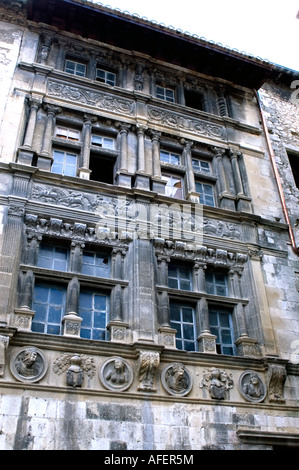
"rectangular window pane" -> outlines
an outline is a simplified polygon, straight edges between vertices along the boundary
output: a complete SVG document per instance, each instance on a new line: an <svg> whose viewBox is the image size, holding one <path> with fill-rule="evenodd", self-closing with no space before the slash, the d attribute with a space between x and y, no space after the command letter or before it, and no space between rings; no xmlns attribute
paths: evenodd
<svg viewBox="0 0 299 470"><path fill-rule="evenodd" d="M98 339L107 340L107 333L106 326L108 322L108 316L109 304L107 295L89 290L82 289L79 298L79 314L83 319L81 326L81 338L100 340Z"/></svg>
<svg viewBox="0 0 299 470"><path fill-rule="evenodd" d="M62 334L62 319L64 314L66 295L66 288L62 286L37 282L34 289L32 308L35 312L32 323L32 331L50 334Z"/></svg>
<svg viewBox="0 0 299 470"><path fill-rule="evenodd" d="M197 350L196 332L195 321L195 315L194 310L192 307L182 304L171 302L170 305L170 323L171 327L177 330L176 337L176 344L177 348L182 350L193 351Z"/></svg>
<svg viewBox="0 0 299 470"><path fill-rule="evenodd" d="M54 245L41 244L39 248L38 255L37 266L49 269L53 269L57 270L66 271L68 263L68 251L66 248L54 246Z"/></svg>
<svg viewBox="0 0 299 470"><path fill-rule="evenodd" d="M77 164L77 155L59 151L55 150L54 149L53 156L53 161L51 170L53 173L57 173L68 176L76 176Z"/></svg>
<svg viewBox="0 0 299 470"><path fill-rule="evenodd" d="M85 274L100 277L110 277L110 261L109 256L105 254L101 254L93 252L83 251L82 268L82 273Z"/></svg>
<svg viewBox="0 0 299 470"><path fill-rule="evenodd" d="M172 288L186 290L190 291L191 289L192 291L192 274L191 269L180 266L178 266L170 264L169 266L168 273L168 286Z"/></svg>
<svg viewBox="0 0 299 470"><path fill-rule="evenodd" d="M217 336L216 342L217 348L218 353L222 354L226 354L233 355L235 352L234 337L233 333L232 320L232 314L230 311L221 309L211 309L209 313L210 325L210 330L212 334Z"/></svg>

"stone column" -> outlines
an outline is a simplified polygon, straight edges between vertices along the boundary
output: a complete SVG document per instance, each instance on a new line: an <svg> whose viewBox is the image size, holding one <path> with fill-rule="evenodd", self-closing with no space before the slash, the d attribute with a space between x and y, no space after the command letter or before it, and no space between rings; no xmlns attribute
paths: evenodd
<svg viewBox="0 0 299 470"><path fill-rule="evenodd" d="M131 188L132 180L132 175L129 171L128 166L128 133L131 125L123 124L119 124L118 126L120 129L119 133L120 135L120 148L119 167L117 176L117 180L119 185L124 187Z"/></svg>
<svg viewBox="0 0 299 470"><path fill-rule="evenodd" d="M184 149L183 154L186 167L187 185L187 200L199 203L199 195L196 191L194 174L192 162L192 157L191 148L194 142L190 141L184 141Z"/></svg>
<svg viewBox="0 0 299 470"><path fill-rule="evenodd" d="M89 169L90 161L90 152L91 136L92 124L97 120L91 116L85 115L84 118L83 130L82 131L83 136L82 159L83 161L82 166L79 170L79 177L85 179L89 179L90 177L91 170Z"/></svg>
<svg viewBox="0 0 299 470"><path fill-rule="evenodd" d="M85 244L81 242L72 241L71 245L70 256L70 271L72 272L81 273L82 269L82 265L83 249L85 248Z"/></svg>
<svg viewBox="0 0 299 470"><path fill-rule="evenodd" d="M31 331L32 320L36 311L31 310L33 294L34 280L33 270L29 270L26 272L19 272L18 293L18 308L15 309L14 312L16 316L15 319L15 323L19 331Z"/></svg>
<svg viewBox="0 0 299 470"><path fill-rule="evenodd" d="M201 262L197 262L194 264L193 271L193 282L194 290L197 292L205 292L205 271L207 267L206 263Z"/></svg>
<svg viewBox="0 0 299 470"><path fill-rule="evenodd" d="M63 326L63 335L66 336L76 337L80 337L80 333L82 318L78 316L79 300L80 287L79 283L78 278L75 277L69 282L67 290L66 303L66 313L62 320Z"/></svg>
<svg viewBox="0 0 299 470"><path fill-rule="evenodd" d="M145 127L141 126L142 125L137 125L137 170L135 178L135 182L134 187L139 189L150 190L150 179L149 175L146 175L145 164L145 141L144 143L145 135Z"/></svg>
<svg viewBox="0 0 299 470"><path fill-rule="evenodd" d="M231 161L233 176L234 181L236 190L237 200L237 210L242 211L251 212L251 199L246 196L244 191L244 187L242 179L242 175L240 169L239 162L239 158L242 154L240 152L230 151L229 154Z"/></svg>
<svg viewBox="0 0 299 470"><path fill-rule="evenodd" d="M223 161L223 157L226 150L215 147L213 150L215 154L216 159L219 178L219 184L220 192L219 196L220 200L220 207L231 210L235 210L235 197L230 194L229 186L227 176L225 170Z"/></svg>
<svg viewBox="0 0 299 470"><path fill-rule="evenodd" d="M161 175L160 152L160 138L161 134L159 132L151 131L152 143L152 190L160 194L165 194L165 188L166 182L161 180Z"/></svg>
<svg viewBox="0 0 299 470"><path fill-rule="evenodd" d="M23 147L30 148L31 150L32 146L34 133L35 129L37 114L37 112L41 104L40 100L32 99L30 101L30 109L29 116L27 124L26 131L24 139Z"/></svg>
<svg viewBox="0 0 299 470"><path fill-rule="evenodd" d="M37 166L42 169L50 171L51 169L52 160L51 151L52 139L54 132L55 122L55 118L58 113L61 112L61 109L52 105L46 105L45 109L46 109L47 113L44 133L41 152L38 156Z"/></svg>
<svg viewBox="0 0 299 470"><path fill-rule="evenodd" d="M30 104L30 108L24 140L22 147L18 150L18 163L32 165L32 162L35 151L32 147L34 134L35 130L37 115L38 110L41 105L41 100L32 98L29 100Z"/></svg>
<svg viewBox="0 0 299 470"><path fill-rule="evenodd" d="M113 342L127 342L129 338L128 333L129 324L123 321L124 313L124 291L123 287L119 284L114 286L111 295L111 311L110 320L107 326L107 328L110 334L110 340ZM112 259L111 274L114 279L124 279L124 258L126 254L126 250L121 247L115 247L112 252Z"/></svg>

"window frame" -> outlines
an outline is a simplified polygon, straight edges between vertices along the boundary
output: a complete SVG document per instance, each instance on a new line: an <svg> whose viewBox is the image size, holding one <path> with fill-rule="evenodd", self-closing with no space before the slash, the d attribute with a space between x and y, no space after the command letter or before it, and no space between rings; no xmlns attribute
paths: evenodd
<svg viewBox="0 0 299 470"><path fill-rule="evenodd" d="M79 59L69 58L71 57L66 57L64 67L64 71L69 74L74 76L82 78L86 78L87 76L87 65L85 61L80 61ZM67 70L68 68L70 69L67 65L68 61L69 63L73 63L75 65L74 69L74 73L71 73L73 72ZM84 74L76 73L77 67L78 66L83 66L84 68Z"/></svg>
<svg viewBox="0 0 299 470"><path fill-rule="evenodd" d="M184 179L182 176L174 174L162 172L161 177L162 180L167 182L168 184L168 181L177 180L177 183L181 182L181 186L176 188L176 190L174 185L171 186L167 184L165 185L165 195L172 198L176 198L182 200L186 199L185 198L184 191ZM169 190L171 189L175 190L175 194L171 194L171 192L174 192ZM176 195L181 193L181 196ZM166 189L167 187L168 189L167 191Z"/></svg>
<svg viewBox="0 0 299 470"><path fill-rule="evenodd" d="M209 295L214 295L224 297L229 297L230 291L229 293L229 288L228 275L226 271L219 270L207 268L205 275L206 293ZM223 284L218 283L215 276L219 276L222 275L224 280ZM218 287L222 288L224 284L225 289L225 293L224 294L218 293ZM207 280L208 276L212 276L212 282L211 282ZM211 292L210 290L209 292L208 285L212 286Z"/></svg>
<svg viewBox="0 0 299 470"><path fill-rule="evenodd" d="M188 266L184 266L179 264L171 263L170 263L168 267L168 287L172 289L183 290L190 292L194 291L193 290L193 275L192 268ZM189 281L190 287L189 289L183 288L181 287L182 283L188 281ZM188 277L184 277L180 274L182 270L188 271L189 275ZM169 281L173 280L177 281L177 287L175 287L171 286ZM171 269L176 272L176 276L170 276L170 273L169 275Z"/></svg>
<svg viewBox="0 0 299 470"><path fill-rule="evenodd" d="M67 286L59 283L60 282L52 282L46 281L42 279L38 279L35 283L34 290L33 288L32 308L35 312L34 316L32 320L31 331L34 332L49 335L56 335L61 336L63 331L63 324L62 320L65 314L66 303L67 293ZM63 302L60 304L54 304L49 303L49 299L51 295L51 291L55 289L59 290L58 286L62 292L63 290ZM57 306L61 307L60 316L60 323L54 322L49 321L50 310L51 306ZM38 301L40 302L35 301L37 294L37 287L43 286L48 289L48 301L46 302ZM46 307L46 317L44 321L38 321L40 313L40 309L36 306L43 305ZM55 326L58 332L52 333L47 330L52 327ZM35 328L35 324L43 325L43 331L39 330Z"/></svg>
<svg viewBox="0 0 299 470"><path fill-rule="evenodd" d="M98 66L96 68L95 80L100 83L104 83L104 84L112 86L116 86L117 82L117 76L116 72L109 70L109 69ZM99 77L98 76L98 72L104 72L104 79L102 79ZM111 75L113 75L114 79L112 80L111 81L108 77L109 73ZM113 83L108 83L111 82Z"/></svg>
<svg viewBox="0 0 299 470"><path fill-rule="evenodd" d="M197 338L198 336L196 318L196 309L192 303L188 302L177 302L170 300L170 327L177 330L175 337L177 349L184 351L198 351L198 345ZM183 312L183 308L191 310L192 322L184 321ZM175 307L179 309L179 320L174 320L172 316L173 308ZM186 338L186 328L183 326L192 326L192 338ZM194 348L185 348L185 343L193 344ZM181 344L181 347L178 346Z"/></svg>
<svg viewBox="0 0 299 470"><path fill-rule="evenodd" d="M170 151L165 149L160 149L160 160L161 164L170 164L175 166L179 166L181 165L181 161L182 159L180 154L175 152ZM164 153L165 159L163 160L162 156ZM178 161L173 161L173 160L177 160Z"/></svg>
<svg viewBox="0 0 299 470"><path fill-rule="evenodd" d="M80 317L83 319L81 324L80 333L80 338L89 340L98 341L108 341L108 333L107 326L109 322L110 308L110 296L108 292L104 290L99 287L95 288L92 286L88 286L84 285L80 290L79 300L78 315ZM93 308L95 304L94 300L96 295L106 297L106 308L104 312L99 309L92 308L91 326L88 328L85 324L85 316L81 314L83 310L90 311L91 309L85 308L82 307L82 295L87 293L92 295ZM101 313L105 312L105 326L102 328L95 326L95 310ZM82 331L86 330L90 330L91 333L89 337L82 335ZM95 338L94 334L100 331L104 337L100 338ZM81 300L81 307L80 304L80 298Z"/></svg>
<svg viewBox="0 0 299 470"><path fill-rule="evenodd" d="M232 356L236 355L235 334L233 322L233 310L224 307L213 305L213 307L209 307L209 322L211 334L213 334L217 337L216 340L216 349L218 354L224 355L228 355ZM223 339L223 332L226 332L229 331L231 342L224 343ZM227 316L228 320L228 326L224 326L221 323L220 315ZM214 325L211 321L211 317L213 314L217 316L217 325ZM231 353L225 353L224 350L226 348L231 348Z"/></svg>
<svg viewBox="0 0 299 470"><path fill-rule="evenodd" d="M51 169L51 173L63 175L62 176L76 177L77 175L78 167L78 163L79 157L78 153L72 153L68 151L56 148L53 148L52 155L53 160L52 162ZM62 171L54 171L53 168L61 162L55 162L55 157L58 153L63 154ZM67 156L75 157L75 163L72 165L67 163L66 160ZM66 168L72 168L74 169L73 174L66 174L65 171Z"/></svg>
<svg viewBox="0 0 299 470"><path fill-rule="evenodd" d="M196 192L200 195L199 200L200 204L209 206L210 207L216 207L215 189L215 185L209 182L204 181L196 179L195 182L195 186ZM211 195L205 192L204 189L207 188L211 188ZM203 190L199 190L198 185L201 185ZM210 203L209 198L212 198L212 204Z"/></svg>
<svg viewBox="0 0 299 470"><path fill-rule="evenodd" d="M175 89L170 87L165 86L158 84L156 84L155 89L156 98L160 99L169 103L174 103L176 102L175 93ZM171 99L168 99L167 96L167 92L171 92L170 95L171 95Z"/></svg>

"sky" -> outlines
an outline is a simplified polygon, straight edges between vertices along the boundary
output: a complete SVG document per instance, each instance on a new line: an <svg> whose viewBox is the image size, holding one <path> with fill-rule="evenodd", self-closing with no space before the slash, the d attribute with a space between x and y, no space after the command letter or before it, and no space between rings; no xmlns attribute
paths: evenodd
<svg viewBox="0 0 299 470"><path fill-rule="evenodd" d="M299 71L299 21L296 17L299 10L299 0L176 0L111 0L103 1L90 0L96 3L133 14L135 13L142 17L182 30L230 48L252 55L293 70Z"/></svg>

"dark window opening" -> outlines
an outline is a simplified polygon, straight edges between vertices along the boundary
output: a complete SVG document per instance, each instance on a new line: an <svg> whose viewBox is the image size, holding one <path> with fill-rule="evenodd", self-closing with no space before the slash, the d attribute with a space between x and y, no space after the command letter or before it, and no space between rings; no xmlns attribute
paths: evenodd
<svg viewBox="0 0 299 470"><path fill-rule="evenodd" d="M94 156L90 155L90 163L89 167L91 171L90 180L112 184L114 183L114 162L112 159L104 158L100 156Z"/></svg>
<svg viewBox="0 0 299 470"><path fill-rule="evenodd" d="M291 153L288 152L288 156L290 163L293 175L297 188L299 188L299 154Z"/></svg>
<svg viewBox="0 0 299 470"><path fill-rule="evenodd" d="M185 104L188 108L189 107L200 110L204 110L203 102L203 98L201 94L200 93L188 90L185 90Z"/></svg>

